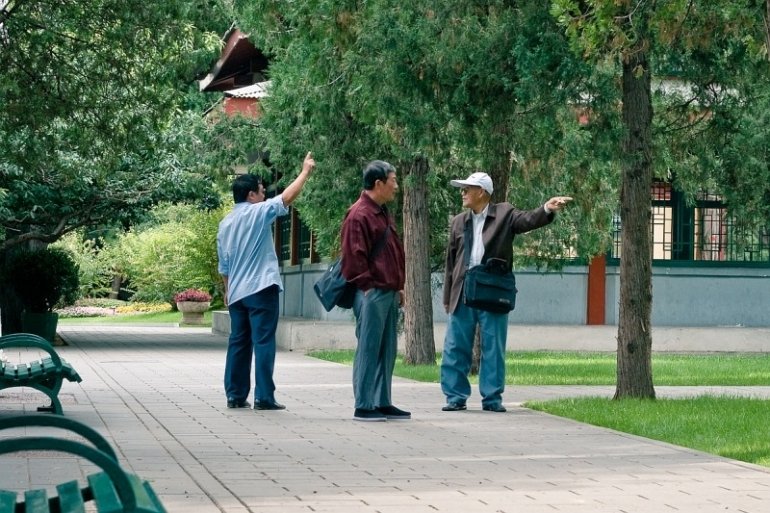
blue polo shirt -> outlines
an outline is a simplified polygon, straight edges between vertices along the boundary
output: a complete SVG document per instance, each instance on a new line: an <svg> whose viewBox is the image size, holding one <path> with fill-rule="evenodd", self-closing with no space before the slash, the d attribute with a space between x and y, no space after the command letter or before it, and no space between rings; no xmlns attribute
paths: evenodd
<svg viewBox="0 0 770 513"><path fill-rule="evenodd" d="M288 208L283 204L282 195L257 203L242 202L235 204L232 211L220 222L217 236L218 270L221 275L228 277L228 304L232 304L248 296L256 293L272 285L277 285L283 290L272 234L272 225L277 217L288 214Z"/></svg>

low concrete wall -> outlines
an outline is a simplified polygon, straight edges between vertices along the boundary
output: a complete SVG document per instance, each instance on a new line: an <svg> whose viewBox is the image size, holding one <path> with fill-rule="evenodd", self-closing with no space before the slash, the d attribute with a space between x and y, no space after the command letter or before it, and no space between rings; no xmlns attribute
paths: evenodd
<svg viewBox="0 0 770 513"><path fill-rule="evenodd" d="M705 328L681 327L656 327L652 329L653 350L657 352L770 352L770 328L713 327ZM597 351L615 351L617 347L617 327L612 325L598 326L573 325L569 326L526 325L510 324L508 334L507 350ZM318 349L356 349L355 322L323 321L281 317L276 335L278 345L282 350L303 351ZM229 317L227 312L214 312L213 331L220 334L229 334ZM434 341L437 352L442 350L446 324L437 322L434 326ZM399 347L403 350L403 333L399 338Z"/></svg>
<svg viewBox="0 0 770 513"><path fill-rule="evenodd" d="M765 267L742 267L668 266L656 264L653 268L652 285L653 289L652 324L657 327L697 327L716 326L770 327L770 269ZM518 292L516 309L510 316L510 323L525 325L585 325L587 313L587 266L571 265L558 272L541 272L531 268L515 270ZM352 321L351 310L334 309L330 312L325 312L313 292L313 285L325 268L325 263L283 267L284 291L281 295L282 316L327 321ZM619 312L619 266L608 266L605 293L605 322L610 325L617 325ZM432 278L433 313L435 322L446 322L447 317L442 304L442 273L435 273Z"/></svg>

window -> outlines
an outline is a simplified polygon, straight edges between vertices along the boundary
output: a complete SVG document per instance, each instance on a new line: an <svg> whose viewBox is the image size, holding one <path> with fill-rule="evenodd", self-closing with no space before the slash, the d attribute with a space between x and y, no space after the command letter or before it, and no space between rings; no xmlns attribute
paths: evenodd
<svg viewBox="0 0 770 513"><path fill-rule="evenodd" d="M278 218L277 223L277 227L278 239L277 243L279 250L279 261L284 262L291 261L292 256L291 245L292 240L291 235L292 230L291 213L289 215Z"/></svg>
<svg viewBox="0 0 770 513"><path fill-rule="evenodd" d="M652 256L653 260L741 262L770 262L770 234L767 227L755 229L742 226L730 213L719 195L704 193L697 198L694 207L687 206L682 193L675 190L668 183L654 183L651 191L652 203L650 231ZM620 216L616 215L613 220L613 244L610 258L621 258Z"/></svg>

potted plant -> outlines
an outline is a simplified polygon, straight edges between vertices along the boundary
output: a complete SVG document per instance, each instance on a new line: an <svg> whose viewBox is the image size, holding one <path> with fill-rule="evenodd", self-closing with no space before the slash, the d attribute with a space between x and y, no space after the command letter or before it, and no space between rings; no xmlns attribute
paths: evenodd
<svg viewBox="0 0 770 513"><path fill-rule="evenodd" d="M9 256L3 277L4 281L13 291L23 306L21 321L22 331L39 335L53 344L59 315L53 311L56 306L66 306L73 303L78 298L79 286L78 267L68 252L61 248L47 248L42 249L24 249L16 252Z"/></svg>
<svg viewBox="0 0 770 513"><path fill-rule="evenodd" d="M190 288L176 294L174 298L177 308L183 315L182 324L203 324L203 313L208 310L210 306L211 296L208 292L198 289Z"/></svg>

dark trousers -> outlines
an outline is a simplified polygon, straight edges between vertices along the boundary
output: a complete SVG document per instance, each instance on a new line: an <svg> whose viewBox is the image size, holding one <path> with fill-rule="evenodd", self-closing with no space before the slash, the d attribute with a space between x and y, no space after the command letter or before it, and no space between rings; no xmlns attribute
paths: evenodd
<svg viewBox="0 0 770 513"><path fill-rule="evenodd" d="M228 306L231 323L231 332L228 345L224 381L226 395L229 400L246 400L249 396L252 355L255 363L254 368L255 385L254 392L254 401L275 402L273 374L276 351L276 340L275 336L279 317L279 287L274 285L246 297Z"/></svg>
<svg viewBox="0 0 770 513"><path fill-rule="evenodd" d="M353 387L355 402L355 408L368 409L391 406L391 390L392 378L397 352L398 293L392 290L378 289L370 289L366 296L362 290L357 291L354 304L354 312L356 319L357 348L353 365Z"/></svg>

